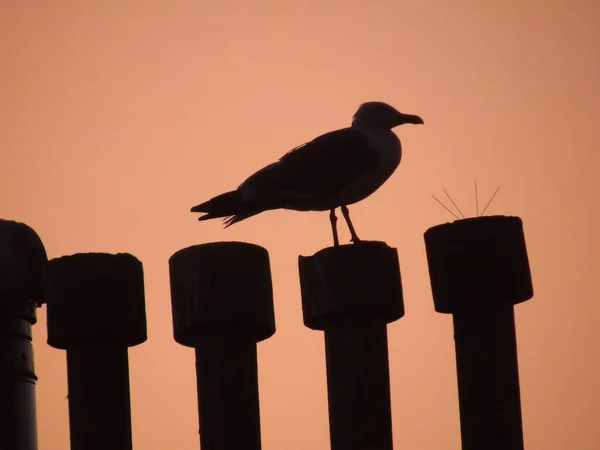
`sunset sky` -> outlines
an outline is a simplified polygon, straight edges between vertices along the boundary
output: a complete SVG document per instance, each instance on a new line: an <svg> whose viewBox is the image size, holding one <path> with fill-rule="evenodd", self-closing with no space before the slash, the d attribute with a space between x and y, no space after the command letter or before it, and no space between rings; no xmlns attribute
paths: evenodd
<svg viewBox="0 0 600 450"><path fill-rule="evenodd" d="M597 288L600 265L600 178L600 3L596 1L334 1L30 1L4 0L0 4L0 217L27 223L40 234L50 258L81 252L130 252L144 263L149 341L129 350L134 448L144 450L199 448L193 350L175 344L172 335L168 258L181 248L200 243L235 240L264 245L271 257L277 333L258 347L263 449L329 449L323 335L303 327L297 260L332 244L328 213L267 212L225 230L219 221L199 223L189 207L238 185L246 176L316 135L348 125L359 103L377 99L424 118L425 126L406 125L395 129L405 148L400 168L378 192L350 209L358 234L364 239L382 240L399 250L407 316L388 326L395 449L461 449L452 318L434 312L422 234L430 227L453 219L430 195L443 199L445 188L468 217L475 214L474 179L479 185L480 205L501 187L487 214L516 215L523 219L535 292L534 299L516 307L517 331L525 448L548 450L595 450L600 448L600 299ZM40 450L68 449L69 434L65 352L46 345L46 315L44 307L34 328ZM340 220L341 241L350 239L344 223Z"/></svg>

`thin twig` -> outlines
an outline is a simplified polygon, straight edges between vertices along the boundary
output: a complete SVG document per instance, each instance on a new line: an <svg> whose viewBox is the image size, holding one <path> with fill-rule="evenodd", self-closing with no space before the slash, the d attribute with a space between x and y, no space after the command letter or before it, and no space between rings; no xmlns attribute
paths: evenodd
<svg viewBox="0 0 600 450"><path fill-rule="evenodd" d="M481 214L482 217L483 215L494 198L500 187L500 184L492 196L488 203L484 209Z"/></svg>
<svg viewBox="0 0 600 450"><path fill-rule="evenodd" d="M460 209L452 199L448 193L444 188L443 190L444 192L450 200L454 206L455 206L459 213L462 217L462 218L466 218Z"/></svg>
<svg viewBox="0 0 600 450"><path fill-rule="evenodd" d="M430 195L442 206L449 212L457 219L459 219L459 217L447 207L439 200L432 194Z"/></svg>

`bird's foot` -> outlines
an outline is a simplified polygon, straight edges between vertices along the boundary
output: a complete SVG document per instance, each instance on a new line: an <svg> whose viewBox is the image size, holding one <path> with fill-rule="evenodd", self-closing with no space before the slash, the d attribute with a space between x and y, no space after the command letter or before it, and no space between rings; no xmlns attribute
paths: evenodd
<svg viewBox="0 0 600 450"><path fill-rule="evenodd" d="M357 244L362 241L358 238L358 237L353 225L350 219L349 212L349 211L346 205L342 205L341 208L342 213L347 223L351 236L351 242L355 244Z"/></svg>

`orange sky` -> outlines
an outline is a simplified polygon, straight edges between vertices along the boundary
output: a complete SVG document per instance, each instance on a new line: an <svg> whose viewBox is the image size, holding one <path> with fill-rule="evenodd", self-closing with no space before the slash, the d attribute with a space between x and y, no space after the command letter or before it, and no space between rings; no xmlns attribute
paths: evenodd
<svg viewBox="0 0 600 450"><path fill-rule="evenodd" d="M268 212L223 231L220 222L198 223L188 208L214 195L236 187L247 175L317 134L347 125L358 104L378 99L425 118L425 127L403 126L396 130L404 145L403 161L395 175L372 197L349 209L361 238L382 240L399 249L407 315L389 327L391 382L395 448L402 449L460 449L459 420L451 317L434 313L422 234L427 228L453 218L430 198L446 188L466 214L474 215L473 179L477 178L481 199L487 200L499 184L501 188L488 214L518 215L523 218L535 290L534 299L516 308L525 447L533 450L600 449L599 303L594 289L600 251L598 202L600 162L597 123L600 116L600 4L596 1L497 2L428 0L418 1L201 2L185 1L28 2L9 0L0 3L0 217L26 222L41 235L50 258L78 252L131 252L144 263L149 341L130 350L133 435L136 449L198 449L194 351L177 345L172 338L168 259L173 252L193 244L225 240L249 241L266 247L271 255L278 333L259 347L263 449L325 449L329 446L323 336L303 327L296 259L332 244L327 213ZM47 347L44 309L34 330L40 449L51 450L68 448L68 420L65 352ZM343 225L341 239L349 238Z"/></svg>

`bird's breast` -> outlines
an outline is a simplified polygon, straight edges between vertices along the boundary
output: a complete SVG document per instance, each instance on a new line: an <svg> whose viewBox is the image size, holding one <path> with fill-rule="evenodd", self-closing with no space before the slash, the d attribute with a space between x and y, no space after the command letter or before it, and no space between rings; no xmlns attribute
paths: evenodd
<svg viewBox="0 0 600 450"><path fill-rule="evenodd" d="M380 156L380 162L376 167L360 176L352 183L343 189L339 194L337 200L341 204L349 205L362 200L374 193L393 173L399 165L401 158L401 145L397 136L391 131L388 133L383 133L373 134L369 137L372 145L378 152Z"/></svg>

